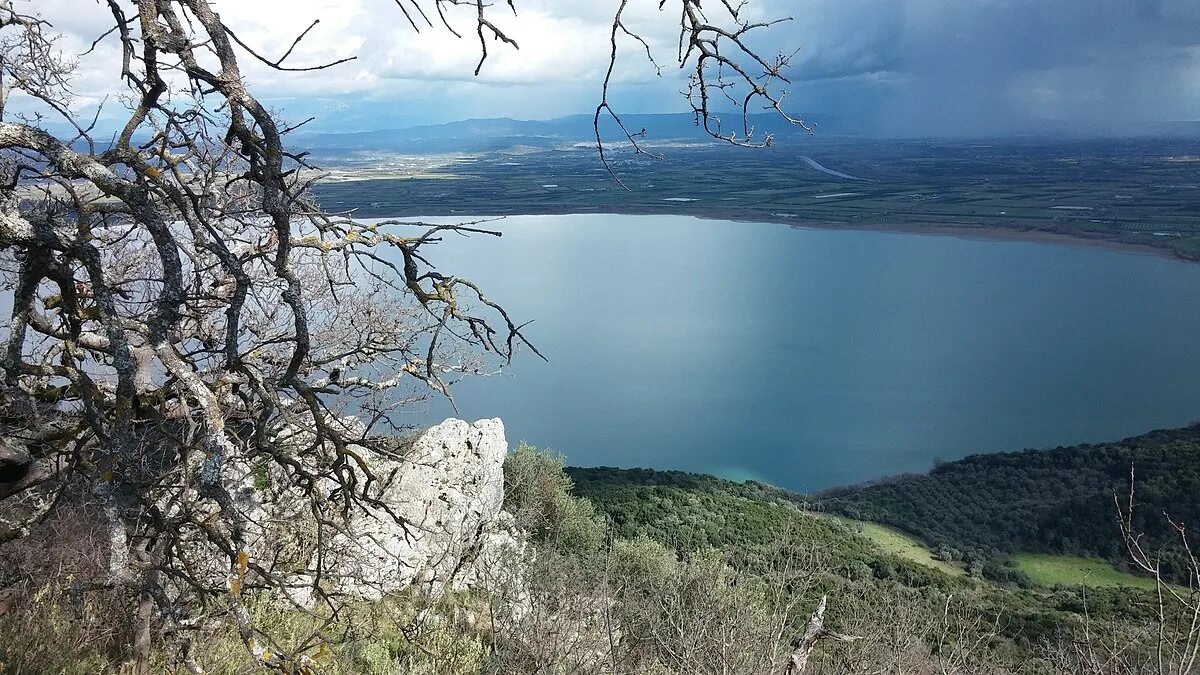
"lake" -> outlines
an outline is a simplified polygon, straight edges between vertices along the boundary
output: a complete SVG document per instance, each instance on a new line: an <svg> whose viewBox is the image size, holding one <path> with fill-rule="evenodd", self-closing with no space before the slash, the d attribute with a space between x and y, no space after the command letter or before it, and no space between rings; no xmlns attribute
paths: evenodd
<svg viewBox="0 0 1200 675"><path fill-rule="evenodd" d="M502 375L462 382L455 391L460 417L503 417L512 443L522 440L563 453L571 465L671 468L767 482L803 492L930 468L935 461L977 453L1120 439L1155 428L1186 425L1200 414L1200 266L1162 257L1095 247L879 232L814 230L673 216L513 216L495 224L504 237L452 238L428 252L443 271L470 276L518 319L537 319L527 332L551 362L527 355ZM432 420L452 413L444 403L434 402L427 414Z"/></svg>

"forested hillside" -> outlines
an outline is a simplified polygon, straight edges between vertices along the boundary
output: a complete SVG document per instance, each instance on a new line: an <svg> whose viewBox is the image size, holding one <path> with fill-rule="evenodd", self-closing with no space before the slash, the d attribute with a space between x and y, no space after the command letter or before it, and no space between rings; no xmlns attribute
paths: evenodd
<svg viewBox="0 0 1200 675"><path fill-rule="evenodd" d="M853 525L836 519L822 518L804 510L808 505L804 496L752 481L737 483L707 475L645 469L593 468L567 467L574 494L585 499L608 518L613 536L620 538L648 537L677 551L717 549L740 567L760 568L769 567L782 542L802 542L823 572L820 588L835 595L851 615L863 611L862 598L872 595L901 595L925 599L957 597L970 612L989 617L1002 617L1001 641L1017 651L1063 638L1063 630L1087 608L1094 617L1121 617L1126 620L1150 607L1142 592L1129 588L1092 588L1022 589L1011 583L993 583L1014 571L994 562L984 574L952 576L881 549Z"/></svg>
<svg viewBox="0 0 1200 675"><path fill-rule="evenodd" d="M1118 527L1114 494L1128 501L1131 466L1135 476L1134 527L1145 534L1151 548L1169 543L1176 535L1164 513L1178 522L1191 523L1200 513L1200 425L1181 429L1156 431L1117 442L974 456L939 465L926 475L906 476L866 486L837 489L818 495L814 502L825 510L852 518L888 524L916 535L934 548L953 558L992 557L1023 551L1099 556L1120 564L1127 555Z"/></svg>
<svg viewBox="0 0 1200 675"><path fill-rule="evenodd" d="M574 484L573 493L587 499L608 517L615 535L628 538L644 535L680 551L712 549L729 550L752 561L764 557L781 539L797 537L820 543L843 567L863 569L862 575L872 574L864 568L874 566L874 573L883 576L900 575L912 583L928 583L929 570L908 565L900 560L881 560L867 546L867 541L837 522L806 516L795 507L801 497L783 490L754 482L736 483L707 475L643 469L591 468L572 467L565 470Z"/></svg>

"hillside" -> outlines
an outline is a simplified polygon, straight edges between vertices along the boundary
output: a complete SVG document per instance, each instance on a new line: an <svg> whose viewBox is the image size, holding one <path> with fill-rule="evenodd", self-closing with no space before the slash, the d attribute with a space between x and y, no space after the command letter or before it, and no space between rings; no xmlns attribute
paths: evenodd
<svg viewBox="0 0 1200 675"><path fill-rule="evenodd" d="M705 475L643 469L591 468L569 467L565 471L573 482L572 493L589 501L609 519L613 537L623 538L648 537L681 553L709 548L722 551L732 560L755 567L765 565L782 541L799 541L807 551L818 551L816 567L823 570L822 590L838 597L842 610L852 614L863 612L871 596L901 594L936 602L954 596L970 614L1001 618L1004 653L1033 655L1032 645L1060 639L1088 607L1093 618L1128 619L1149 606L1144 591L1116 582L1089 589L1057 587L1053 591L1009 583L1021 576L993 561L989 569L964 570L931 558L929 550L890 529L807 512L805 497L752 481L737 483ZM1004 579L1007 569L1008 579L997 583L984 578Z"/></svg>
<svg viewBox="0 0 1200 675"><path fill-rule="evenodd" d="M1117 527L1114 493L1127 500L1131 466L1136 476L1134 524L1153 548L1171 543L1175 534L1163 513L1180 522L1193 522L1200 513L1200 425L1174 430L1161 430L1116 442L973 456L937 466L926 475L904 476L869 485L832 490L813 497L822 509L851 518L887 524L913 534L948 557L961 558L1007 556L1018 551L1100 557L1120 564L1127 555ZM1176 560L1172 573L1183 573Z"/></svg>
<svg viewBox="0 0 1200 675"><path fill-rule="evenodd" d="M762 563L782 540L799 539L822 551L847 578L890 580L912 587L959 588L963 570L932 558L927 549L918 542L886 527L808 512L803 496L755 481L738 483L702 474L644 469L592 468L568 467L565 471L573 483L572 493L589 501L606 515L616 536L628 538L646 536L681 552L714 549L728 552L751 564Z"/></svg>

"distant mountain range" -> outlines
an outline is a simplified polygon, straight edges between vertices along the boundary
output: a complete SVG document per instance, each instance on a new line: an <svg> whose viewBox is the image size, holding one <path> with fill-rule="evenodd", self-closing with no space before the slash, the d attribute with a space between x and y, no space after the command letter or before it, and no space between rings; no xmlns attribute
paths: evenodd
<svg viewBox="0 0 1200 675"><path fill-rule="evenodd" d="M547 120L519 120L508 118L470 119L441 124L345 133L297 133L291 141L298 146L324 155L369 152L413 153L480 152L518 147L549 148L576 143L591 143L595 137L592 115L582 114ZM1031 120L1023 125L1024 131L1013 136L1041 136L1063 138L1137 136L1200 137L1200 121L1163 122L1147 123L1115 129L1093 127L1060 120ZM716 142L696 125L691 113L625 115L621 118L630 132L646 131L645 141L648 145L684 142ZM804 116L805 121L815 125L817 137L881 137L871 120L815 113ZM774 113L761 113L750 116L757 139L771 133L780 144L809 137L804 129L790 124ZM603 137L615 143L623 138L623 133L611 119L604 117L601 126ZM722 117L726 130L740 129L741 121L735 112Z"/></svg>
<svg viewBox="0 0 1200 675"><path fill-rule="evenodd" d="M595 134L592 115L574 115L548 120L518 120L506 118L471 119L442 124L350 133L319 133L297 134L292 142L307 149L326 153L336 151L444 152L493 150L521 146L544 148L573 143L594 141ZM622 120L629 131L636 134L645 128L647 144L670 142L704 142L714 140L697 126L691 113L647 114L622 116ZM808 136L806 131L773 114L756 114L751 117L756 138L769 133L781 140L791 136ZM624 138L624 134L611 119L602 117L601 131L605 138L615 142ZM818 122L818 128L822 134L849 133L849 127L831 120ZM735 113L722 118L726 130L741 129L741 120Z"/></svg>

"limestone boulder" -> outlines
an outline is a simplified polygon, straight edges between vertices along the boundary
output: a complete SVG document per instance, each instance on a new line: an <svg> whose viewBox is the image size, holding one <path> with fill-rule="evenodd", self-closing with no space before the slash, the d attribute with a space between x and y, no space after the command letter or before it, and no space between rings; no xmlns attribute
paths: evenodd
<svg viewBox="0 0 1200 675"><path fill-rule="evenodd" d="M392 478L377 497L387 508L375 508L354 516L331 549L346 552L339 562L345 592L369 598L384 595L417 583L435 592L475 576L474 564L502 555L499 549L519 546L519 539L506 535L511 520L502 517L504 494L503 462L508 448L501 419L484 419L473 424L451 418L417 436L407 447L400 449L400 460L366 454L375 474Z"/></svg>

